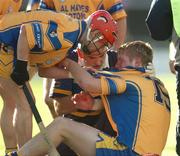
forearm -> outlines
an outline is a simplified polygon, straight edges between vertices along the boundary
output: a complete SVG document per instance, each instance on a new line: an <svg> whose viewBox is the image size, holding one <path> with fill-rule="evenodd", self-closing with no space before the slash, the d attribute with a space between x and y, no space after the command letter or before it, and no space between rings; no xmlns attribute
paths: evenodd
<svg viewBox="0 0 180 156"><path fill-rule="evenodd" d="M38 73L40 77L44 77L52 79L54 78L55 79L65 78L69 78L69 72L63 69L56 66L51 66L53 67L44 68L40 68L38 69Z"/></svg>
<svg viewBox="0 0 180 156"><path fill-rule="evenodd" d="M101 84L100 79L95 78L88 73L88 72L75 62L69 59L66 59L67 63L68 62L66 67L67 69L68 70L69 70L76 81L85 91L90 92L94 92L99 93L103 92L101 90Z"/></svg>
<svg viewBox="0 0 180 156"><path fill-rule="evenodd" d="M20 32L19 39L18 37L17 52L17 59L19 60L28 61L29 53L30 49L29 51L29 47L26 34L25 28L26 27L22 26Z"/></svg>

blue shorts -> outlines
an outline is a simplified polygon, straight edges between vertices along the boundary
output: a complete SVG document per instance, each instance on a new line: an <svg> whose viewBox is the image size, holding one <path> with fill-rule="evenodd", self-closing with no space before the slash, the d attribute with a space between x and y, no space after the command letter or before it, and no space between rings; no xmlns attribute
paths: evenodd
<svg viewBox="0 0 180 156"><path fill-rule="evenodd" d="M99 140L96 141L96 156L138 156L138 154L136 153L131 149L126 146L125 146L122 144L118 143L115 137L111 137L101 132L99 134Z"/></svg>

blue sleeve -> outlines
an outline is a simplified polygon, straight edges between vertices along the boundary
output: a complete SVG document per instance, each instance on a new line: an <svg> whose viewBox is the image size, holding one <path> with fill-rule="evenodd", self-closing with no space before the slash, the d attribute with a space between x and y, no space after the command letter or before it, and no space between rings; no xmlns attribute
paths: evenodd
<svg viewBox="0 0 180 156"><path fill-rule="evenodd" d="M63 97L67 96L72 95L72 91L73 79L68 78L66 79L59 79L57 80L56 78L55 83L52 96L50 97Z"/></svg>
<svg viewBox="0 0 180 156"><path fill-rule="evenodd" d="M146 24L151 37L156 40L165 40L170 39L171 35L172 35L173 21L172 12L171 7L170 0L153 0L151 6L150 10L146 19Z"/></svg>
<svg viewBox="0 0 180 156"><path fill-rule="evenodd" d="M76 94L81 92L82 91L83 91L81 87L76 83L73 83L72 90L72 94Z"/></svg>

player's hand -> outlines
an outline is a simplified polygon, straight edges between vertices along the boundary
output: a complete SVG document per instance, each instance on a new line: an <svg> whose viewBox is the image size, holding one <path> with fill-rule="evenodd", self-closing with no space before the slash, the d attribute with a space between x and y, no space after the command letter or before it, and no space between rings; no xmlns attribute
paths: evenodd
<svg viewBox="0 0 180 156"><path fill-rule="evenodd" d="M29 80L29 75L27 69L27 61L17 60L15 64L15 66L13 70L13 71L10 76L13 81L18 85L21 86L25 84L25 82Z"/></svg>
<svg viewBox="0 0 180 156"><path fill-rule="evenodd" d="M73 103L74 103L76 108L78 109L85 110L92 110L94 104L94 100L92 96L86 92L80 92L79 94L75 94L72 98Z"/></svg>
<svg viewBox="0 0 180 156"><path fill-rule="evenodd" d="M146 68L146 72L150 74L151 76L155 76L155 69L153 63L149 62Z"/></svg>

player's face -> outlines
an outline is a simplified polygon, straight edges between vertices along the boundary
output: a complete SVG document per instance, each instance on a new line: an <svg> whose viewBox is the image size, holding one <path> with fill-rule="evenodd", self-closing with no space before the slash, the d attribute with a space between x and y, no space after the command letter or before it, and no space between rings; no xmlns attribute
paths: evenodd
<svg viewBox="0 0 180 156"><path fill-rule="evenodd" d="M96 51L94 52L93 52L89 55L84 54L84 58L85 66L91 67L95 69L100 69L103 65L105 61L105 59L106 53L104 52L105 53L100 53Z"/></svg>
<svg viewBox="0 0 180 156"><path fill-rule="evenodd" d="M103 47L107 46L106 47L110 46L108 42L104 37L99 31L96 30L91 32L90 33L88 42L87 40L86 43L84 42L86 44L84 44L86 48L86 52L84 53L88 53L91 54L89 53L94 52L96 51L100 53L102 52L103 48Z"/></svg>
<svg viewBox="0 0 180 156"><path fill-rule="evenodd" d="M81 49L83 50L85 66L87 66L92 67L96 69L100 69L103 65L105 61L105 55L108 49L107 45L108 45L107 41L104 39L99 39L98 37L96 41L96 37L99 35L96 35L97 31L96 33L92 32L91 37L92 37L92 41L88 43L87 50L89 51L84 51L87 49Z"/></svg>
<svg viewBox="0 0 180 156"><path fill-rule="evenodd" d="M131 60L130 59L128 55L124 54L118 54L117 59L116 65L114 66L118 69L121 69L128 66L134 66L135 68L136 64L136 60L135 59Z"/></svg>

